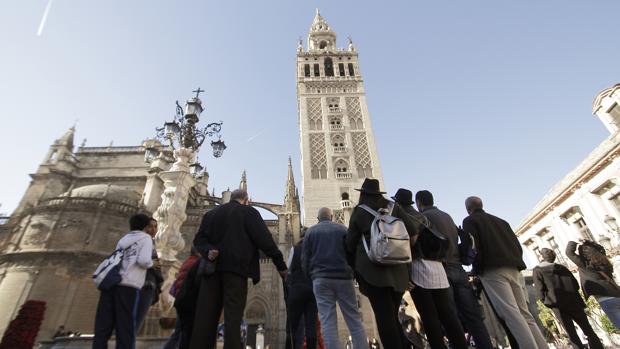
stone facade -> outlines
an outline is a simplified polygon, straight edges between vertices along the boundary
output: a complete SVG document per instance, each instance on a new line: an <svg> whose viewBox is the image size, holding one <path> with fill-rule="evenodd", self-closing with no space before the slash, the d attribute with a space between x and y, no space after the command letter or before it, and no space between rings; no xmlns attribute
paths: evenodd
<svg viewBox="0 0 620 349"><path fill-rule="evenodd" d="M565 251L568 241L577 241L581 239L593 240L605 247L614 265L616 281L620 281L620 200L620 131L618 125L620 121L620 83L599 93L593 103L593 114L599 117L611 134L584 159L577 167L570 172L547 193L528 215L515 232L524 248L524 257L530 269L541 261L540 249L547 248L554 250L557 255L556 262L564 264L576 274L577 268L566 256ZM606 345L618 346L618 339L600 331L599 335Z"/></svg>
<svg viewBox="0 0 620 349"><path fill-rule="evenodd" d="M154 213L162 201L164 175L172 167L171 152L160 145L164 155L149 162L145 161L145 146L117 147L80 147L74 152L73 136L75 131L72 127L66 134L55 142L36 172L21 202L9 219L0 224L0 309L0 337L23 302L30 299L47 301L45 317L38 340L48 340L59 326L86 334L93 332L94 316L99 294L91 279L92 273L99 262L113 250L117 242L128 230L128 217L137 212ZM263 324L265 330L265 341L272 344L283 343L285 334L285 307L281 280L271 262L267 260L261 262L261 283L249 287L246 317L251 331ZM253 202L253 206L265 209L275 214L277 219L266 222L276 242L286 256L294 240L299 239L301 228L299 202L290 161L284 202L280 204ZM167 263L173 272L188 254L194 235L205 212L222 203L222 198L209 194L207 189L208 173L203 173L194 179L195 183L186 199L185 218L179 229L185 245L178 255L178 260ZM150 311L141 335L147 337L168 336L168 331L159 328L159 318L175 316L165 289L164 299ZM222 196L230 196L226 191Z"/></svg>
<svg viewBox="0 0 620 349"><path fill-rule="evenodd" d="M375 143L356 49L351 41L346 49L339 49L336 45L336 34L317 10L308 35L306 51L300 41L297 51L297 88L301 150L302 189L304 220L304 224L308 226L315 223L317 210L321 207L326 206L336 210L336 218L341 222L346 223L346 215L341 213L343 208L341 202L343 192L356 202L358 195L354 189L359 187L365 178L378 178L383 189L383 180Z"/></svg>
<svg viewBox="0 0 620 349"><path fill-rule="evenodd" d="M565 248L568 241L584 238L596 241L615 253L620 245L619 225L620 219L620 147L620 133L617 125L620 121L620 84L600 92L594 100L593 112L604 124L611 134L585 158L582 162L551 189L527 216L516 232L521 242L526 248L526 257L530 268L539 262L538 250L545 247L555 250L559 260L572 266L565 256Z"/></svg>

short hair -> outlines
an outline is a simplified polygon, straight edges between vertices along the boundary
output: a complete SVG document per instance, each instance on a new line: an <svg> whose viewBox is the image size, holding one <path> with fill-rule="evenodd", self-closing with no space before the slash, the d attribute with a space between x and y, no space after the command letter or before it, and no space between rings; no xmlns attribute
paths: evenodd
<svg viewBox="0 0 620 349"><path fill-rule="evenodd" d="M235 189L231 194L230 200L244 200L248 198L248 193L246 190L240 189Z"/></svg>
<svg viewBox="0 0 620 349"><path fill-rule="evenodd" d="M421 190L423 191L418 191L415 196L416 203L426 206L431 206L434 204L434 200L433 196L431 192L427 190Z"/></svg>
<svg viewBox="0 0 620 349"><path fill-rule="evenodd" d="M130 230L135 231L139 231L143 230L148 226L151 221L152 218L145 214L140 213L134 215L130 217L129 223L130 227Z"/></svg>
<svg viewBox="0 0 620 349"><path fill-rule="evenodd" d="M553 250L546 248L542 248L540 251L540 255L542 256L543 260L547 262L552 263L554 262L556 258L556 254Z"/></svg>
<svg viewBox="0 0 620 349"><path fill-rule="evenodd" d="M477 209L481 209L483 208L483 204L482 200L478 197L475 196L471 196L466 199L465 204L467 210L470 211Z"/></svg>
<svg viewBox="0 0 620 349"><path fill-rule="evenodd" d="M333 215L331 209L330 209L326 207L323 207L318 210L317 217L320 220L318 221L328 220L332 220Z"/></svg>

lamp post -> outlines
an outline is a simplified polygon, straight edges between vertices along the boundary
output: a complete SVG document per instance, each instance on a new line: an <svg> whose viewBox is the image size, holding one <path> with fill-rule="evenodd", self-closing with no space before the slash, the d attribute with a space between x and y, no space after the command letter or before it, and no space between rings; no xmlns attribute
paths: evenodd
<svg viewBox="0 0 620 349"><path fill-rule="evenodd" d="M196 178L204 175L204 167L196 160L196 156L205 139L218 135L221 131L222 121L210 123L203 127L198 126L199 119L203 109L199 94L204 91L199 88L194 91L196 95L188 100L183 108L177 101L176 103L176 113L172 121L164 123L163 127L157 129L157 137L173 151L174 162L170 170L160 172L159 177L163 180L164 188L161 203L154 214L154 218L158 221L158 232L155 238L159 258L163 261L173 262L177 260L176 255L184 248L185 244L180 229L187 217L185 212L190 189L196 184ZM220 138L212 143L214 157L221 157L226 146L224 142ZM147 148L145 158L157 157L156 150Z"/></svg>

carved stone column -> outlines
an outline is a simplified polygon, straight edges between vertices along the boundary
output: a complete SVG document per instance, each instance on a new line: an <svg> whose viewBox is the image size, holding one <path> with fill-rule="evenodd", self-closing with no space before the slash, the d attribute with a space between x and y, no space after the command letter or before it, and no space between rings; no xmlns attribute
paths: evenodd
<svg viewBox="0 0 620 349"><path fill-rule="evenodd" d="M164 181L164 190L161 204L153 216L158 222L158 232L155 239L158 254L160 259L164 261L177 261L176 254L183 249L185 245L180 229L186 218L186 207L188 199L189 190L195 185L196 181L189 171L189 163L194 160L195 154L191 149L183 148L174 151L176 161L169 171L164 171L159 174L160 178Z"/></svg>

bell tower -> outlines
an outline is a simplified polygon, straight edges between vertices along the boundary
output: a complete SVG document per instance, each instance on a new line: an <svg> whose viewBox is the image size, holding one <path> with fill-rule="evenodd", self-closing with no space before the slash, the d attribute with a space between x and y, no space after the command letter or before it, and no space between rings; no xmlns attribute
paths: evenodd
<svg viewBox="0 0 620 349"><path fill-rule="evenodd" d="M352 189L358 188L365 178L375 178L379 180L383 189L383 180L366 100L363 81L358 62L358 54L350 38L346 48L337 48L336 34L317 9L307 40L307 50L300 39L297 49L297 90L301 149L302 191L304 218L304 225L309 226L315 223L318 209L322 207L329 207L335 211L335 220L344 224L346 209L342 207L343 195L357 203L358 193Z"/></svg>

